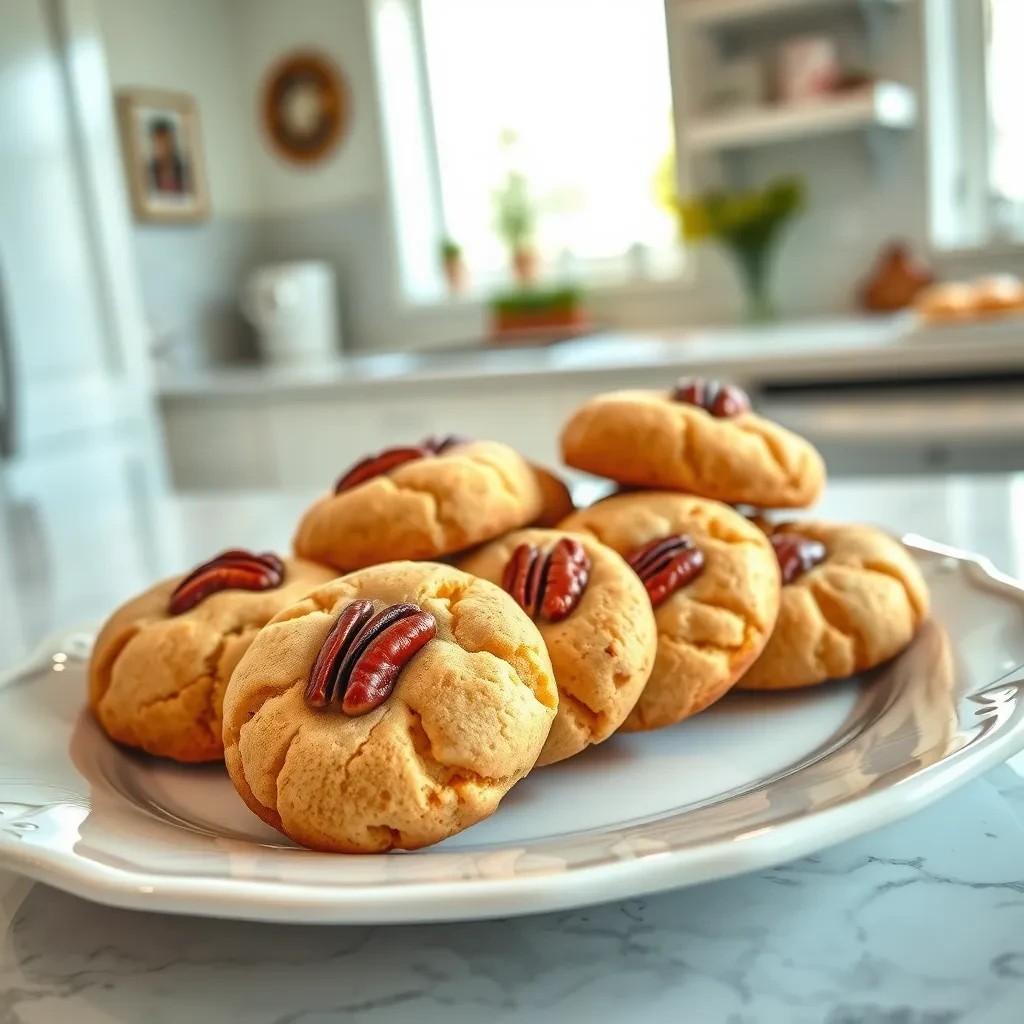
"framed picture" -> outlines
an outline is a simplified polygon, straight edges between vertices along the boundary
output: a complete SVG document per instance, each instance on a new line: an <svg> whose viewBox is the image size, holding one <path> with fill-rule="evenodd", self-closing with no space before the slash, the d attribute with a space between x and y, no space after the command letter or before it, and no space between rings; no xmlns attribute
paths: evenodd
<svg viewBox="0 0 1024 1024"><path fill-rule="evenodd" d="M197 107L193 98L185 94L150 90L134 89L117 93L117 106L126 176L129 183L133 212L137 220L163 222L186 222L203 220L209 215L209 202Z"/></svg>

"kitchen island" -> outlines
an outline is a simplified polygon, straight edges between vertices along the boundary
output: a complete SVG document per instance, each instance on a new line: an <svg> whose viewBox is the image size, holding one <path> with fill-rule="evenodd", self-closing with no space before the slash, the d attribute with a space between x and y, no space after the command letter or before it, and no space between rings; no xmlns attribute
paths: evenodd
<svg viewBox="0 0 1024 1024"><path fill-rule="evenodd" d="M691 1021L715 1024L1017 1024L1024 996L1024 755L1020 755L912 818L817 854L752 875L685 890L561 913L491 922L387 927L303 927L182 918L104 908L0 870L0 1021L9 1024L74 1020L90 1024L144 1021L203 1024L244 1018L248 1024L442 1022ZM3 590L24 596L0 620L0 640L6 668L52 629L99 618L132 592L223 547L281 548L311 491L280 494L155 496L127 511L96 500L52 512L27 532L25 511L0 504L9 550L31 544L45 557L3 565ZM864 520L986 553L1004 571L1024 576L1024 475L935 476L834 481L820 509L822 515ZM117 558L57 558L94 520L119 524Z"/></svg>

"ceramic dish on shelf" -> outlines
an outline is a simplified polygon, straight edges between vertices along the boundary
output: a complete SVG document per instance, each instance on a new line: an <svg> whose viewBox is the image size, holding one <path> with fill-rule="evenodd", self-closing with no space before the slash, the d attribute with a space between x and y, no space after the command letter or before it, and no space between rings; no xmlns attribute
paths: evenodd
<svg viewBox="0 0 1024 1024"><path fill-rule="evenodd" d="M251 814L238 798L221 766L185 767L126 752L106 740L83 706L89 633L63 634L0 680L0 865L92 900L155 911L286 922L379 923L471 919L549 911L644 894L763 868L813 852L909 814L1024 747L1024 589L981 558L916 537L907 538L933 593L934 614L904 655L863 678L793 693L735 694L694 719L660 732L623 735L562 764L536 771L514 788L493 818L433 848L414 853L354 857L314 853L294 846Z"/></svg>

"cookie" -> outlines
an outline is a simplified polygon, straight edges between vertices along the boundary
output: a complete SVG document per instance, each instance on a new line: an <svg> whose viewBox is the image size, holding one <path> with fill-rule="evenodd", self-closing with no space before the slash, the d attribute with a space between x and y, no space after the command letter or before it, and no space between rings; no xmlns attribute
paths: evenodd
<svg viewBox="0 0 1024 1024"><path fill-rule="evenodd" d="M761 653L774 625L779 606L780 578L775 554L766 536L736 511L715 501L667 492L637 492L612 496L565 519L560 529L592 535L626 558L644 582L654 608L658 640L654 668L639 700L621 728L626 732L666 727L699 712L721 698Z"/></svg>
<svg viewBox="0 0 1024 1024"><path fill-rule="evenodd" d="M622 391L595 396L576 411L565 426L561 439L563 458L569 466L628 485L685 492L731 504L750 504L760 508L809 506L819 497L825 482L824 462L811 444L794 433L750 411L746 393L733 386L691 378L682 380L670 391Z"/></svg>
<svg viewBox="0 0 1024 1024"><path fill-rule="evenodd" d="M232 781L247 805L264 820L300 844L319 850L358 853L420 848L442 840L491 815L509 789L532 769L550 731L558 700L550 660L536 626L501 588L445 564L398 562L368 568L329 583L278 615L256 638L231 679L224 702L225 761Z"/></svg>
<svg viewBox="0 0 1024 1024"><path fill-rule="evenodd" d="M654 616L644 585L620 555L591 537L552 530L530 529L513 532L466 557L459 564L465 571L502 585L532 615L548 648L559 693L558 713L537 764L548 764L573 756L590 745L602 742L618 729L636 703L652 669L657 642ZM536 568L536 586L530 578L530 570Z"/></svg>
<svg viewBox="0 0 1024 1024"><path fill-rule="evenodd" d="M530 525L541 528L552 528L576 509L569 488L562 479L542 466L533 464L533 469L540 489L542 505L540 512Z"/></svg>
<svg viewBox="0 0 1024 1024"><path fill-rule="evenodd" d="M393 560L432 559L477 545L534 521L544 509L543 490L532 467L514 450L497 442L464 442L457 438L429 439L418 445L385 450L356 464L339 479L334 491L318 500L303 516L293 542L297 554L345 572Z"/></svg>
<svg viewBox="0 0 1024 1024"><path fill-rule="evenodd" d="M781 605L777 625L768 646L739 683L741 689L785 689L811 686L873 668L905 649L929 612L929 594L920 570L908 551L897 540L872 527L808 521L771 526L771 540L777 551L783 578Z"/></svg>
<svg viewBox="0 0 1024 1024"><path fill-rule="evenodd" d="M223 693L231 673L257 633L281 609L290 606L311 589L336 576L325 567L300 560L278 560L275 556L229 551L187 575L165 580L120 607L105 624L95 642L89 668L89 705L102 728L114 741L155 754L185 762L215 761L223 758L221 718Z"/></svg>

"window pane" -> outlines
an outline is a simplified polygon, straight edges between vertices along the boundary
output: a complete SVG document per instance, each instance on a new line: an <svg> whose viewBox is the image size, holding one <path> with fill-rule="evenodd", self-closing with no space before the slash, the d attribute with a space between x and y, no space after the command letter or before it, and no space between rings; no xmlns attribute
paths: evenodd
<svg viewBox="0 0 1024 1024"><path fill-rule="evenodd" d="M992 131L991 158L991 185L996 196L1014 203L1024 202L1024 120L1020 113L1021 98L1024 94L1024 62L1021 58L1021 43L1024 38L1024 2L1020 0L989 0L989 42L987 68L989 102Z"/></svg>
<svg viewBox="0 0 1024 1024"><path fill-rule="evenodd" d="M562 259L599 260L621 257L636 243L660 249L671 246L676 233L671 216L654 201L653 178L671 146L672 116L663 0L423 0L424 33L446 225L477 274L504 271L509 255L495 230L495 195L512 171L523 175L539 213L534 241L542 259L557 266Z"/></svg>

